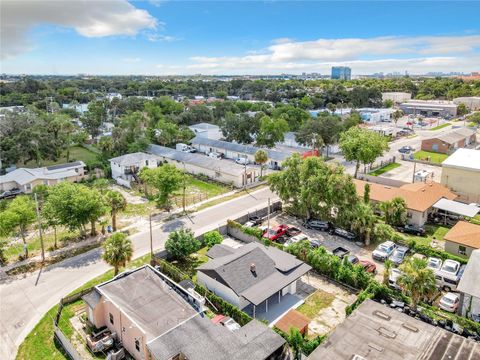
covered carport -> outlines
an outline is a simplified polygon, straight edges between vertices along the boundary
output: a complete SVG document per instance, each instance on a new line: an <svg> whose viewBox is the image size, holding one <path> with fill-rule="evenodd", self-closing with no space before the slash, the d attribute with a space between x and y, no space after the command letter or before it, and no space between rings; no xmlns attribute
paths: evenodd
<svg viewBox="0 0 480 360"><path fill-rule="evenodd" d="M475 216L480 212L480 208L475 205L471 205L452 200L450 200L443 198L436 202L433 206L434 209L436 209L438 215L443 215L445 224L449 215L453 215L471 218Z"/></svg>

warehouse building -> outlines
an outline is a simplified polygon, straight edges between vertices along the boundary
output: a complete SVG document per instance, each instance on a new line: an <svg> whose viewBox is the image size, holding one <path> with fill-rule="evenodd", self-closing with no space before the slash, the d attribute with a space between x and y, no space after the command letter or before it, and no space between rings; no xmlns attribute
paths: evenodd
<svg viewBox="0 0 480 360"><path fill-rule="evenodd" d="M251 184L258 181L260 173L253 167L239 165L233 162L225 160L211 158L202 154L188 153L165 147L152 144L148 147L147 152L157 157L159 161L167 162L174 165L178 168L185 171L190 174L197 175L203 175L213 180L227 184L230 184L238 188Z"/></svg>
<svg viewBox="0 0 480 360"><path fill-rule="evenodd" d="M471 111L480 110L480 97L460 97L453 99L453 102L458 105L462 103Z"/></svg>
<svg viewBox="0 0 480 360"><path fill-rule="evenodd" d="M398 104L409 101L411 98L411 93L403 92L383 92L382 95L382 101L390 100L394 102L396 104Z"/></svg>
<svg viewBox="0 0 480 360"><path fill-rule="evenodd" d="M400 105L400 109L406 114L419 115L430 117L453 117L457 115L457 104L450 101L423 100L422 100L411 100Z"/></svg>

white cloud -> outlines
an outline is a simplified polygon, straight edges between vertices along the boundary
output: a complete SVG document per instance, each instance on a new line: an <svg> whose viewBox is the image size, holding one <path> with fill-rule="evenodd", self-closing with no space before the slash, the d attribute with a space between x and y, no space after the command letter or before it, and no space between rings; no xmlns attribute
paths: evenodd
<svg viewBox="0 0 480 360"><path fill-rule="evenodd" d="M30 29L41 24L51 24L75 29L80 34L86 37L102 37L116 35L134 36L142 29L156 30L161 24L146 11L136 8L126 0L93 1L68 0L70 1L40 0L1 0L1 40L2 44L1 57L6 58L19 54L32 48L32 44L27 40L27 34Z"/></svg>
<svg viewBox="0 0 480 360"><path fill-rule="evenodd" d="M122 61L128 63L137 63L141 61L141 58L137 57L133 58L123 58Z"/></svg>
<svg viewBox="0 0 480 360"><path fill-rule="evenodd" d="M172 36L154 33L150 34L147 35L148 39L153 42L171 42L175 41L180 40L179 38Z"/></svg>

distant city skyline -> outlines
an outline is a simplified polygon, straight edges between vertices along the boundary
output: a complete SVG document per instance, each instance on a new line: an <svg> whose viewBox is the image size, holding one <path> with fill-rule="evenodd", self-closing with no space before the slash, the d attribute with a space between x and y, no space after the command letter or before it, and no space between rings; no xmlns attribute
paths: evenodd
<svg viewBox="0 0 480 360"><path fill-rule="evenodd" d="M282 1L234 2L198 1L194 2L109 0L95 2L65 1L3 0L1 4L1 73L26 74L157 75L266 75L316 73L329 76L332 66L349 66L352 70L352 77L380 73L388 74L467 73L480 71L480 26L478 20L480 2L429 1L425 2L384 1L380 2L292 2Z"/></svg>

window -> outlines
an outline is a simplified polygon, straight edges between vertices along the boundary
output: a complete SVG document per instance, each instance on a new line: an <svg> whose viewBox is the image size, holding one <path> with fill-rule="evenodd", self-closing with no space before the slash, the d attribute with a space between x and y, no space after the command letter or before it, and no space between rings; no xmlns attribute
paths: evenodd
<svg viewBox="0 0 480 360"><path fill-rule="evenodd" d="M466 255L466 247L464 246L459 246L458 251L459 254L462 255Z"/></svg>
<svg viewBox="0 0 480 360"><path fill-rule="evenodd" d="M149 160L145 160L146 166L149 166Z"/></svg>
<svg viewBox="0 0 480 360"><path fill-rule="evenodd" d="M138 352L140 352L140 344L139 339L135 339L135 347Z"/></svg>
<svg viewBox="0 0 480 360"><path fill-rule="evenodd" d="M109 320L112 325L114 325L114 318L112 314L110 312L109 315Z"/></svg>

